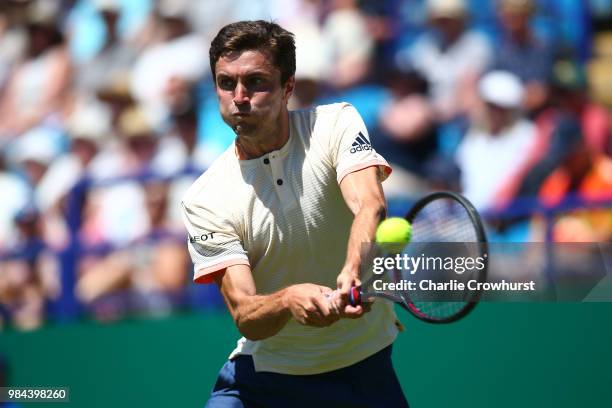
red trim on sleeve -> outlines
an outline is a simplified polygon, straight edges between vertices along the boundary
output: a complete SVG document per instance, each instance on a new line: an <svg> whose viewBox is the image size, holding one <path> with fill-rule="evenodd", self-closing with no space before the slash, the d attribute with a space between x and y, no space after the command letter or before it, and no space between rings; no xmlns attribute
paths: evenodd
<svg viewBox="0 0 612 408"><path fill-rule="evenodd" d="M248 260L237 258L233 259L227 260L211 266L197 269L194 274L194 283L201 284L209 284L214 283L215 278L220 275L222 275L227 267L237 265L245 265L250 266Z"/></svg>
<svg viewBox="0 0 612 408"><path fill-rule="evenodd" d="M373 160L368 162L362 163L357 164L346 169L338 176L338 183L340 183L346 175L370 167L375 166L379 166L383 167L385 174L383 181L387 179L391 173L392 169L388 163L384 161L378 160Z"/></svg>

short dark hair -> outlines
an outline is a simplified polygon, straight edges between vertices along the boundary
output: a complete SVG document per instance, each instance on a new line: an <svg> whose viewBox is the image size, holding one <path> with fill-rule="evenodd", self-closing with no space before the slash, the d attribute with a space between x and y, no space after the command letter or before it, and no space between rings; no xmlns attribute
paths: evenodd
<svg viewBox="0 0 612 408"><path fill-rule="evenodd" d="M223 55L234 51L257 50L267 54L272 58L273 65L281 71L281 83L285 84L287 80L295 74L296 66L294 35L275 23L261 20L256 21L241 21L229 24L223 27L212 41L209 53L211 69L214 79L216 75L216 63Z"/></svg>

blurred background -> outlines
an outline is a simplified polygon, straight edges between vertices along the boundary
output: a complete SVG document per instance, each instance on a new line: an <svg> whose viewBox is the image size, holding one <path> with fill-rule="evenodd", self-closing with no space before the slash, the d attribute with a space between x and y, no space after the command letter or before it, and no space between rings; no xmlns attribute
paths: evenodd
<svg viewBox="0 0 612 408"><path fill-rule="evenodd" d="M202 331L202 320L214 319L221 331L199 335L235 338L216 287L191 285L192 267L186 249L186 234L180 218L180 200L187 187L234 139L233 131L221 121L209 68L208 45L224 24L243 19L272 19L295 34L297 47L296 91L290 102L293 109L342 101L351 102L362 115L375 148L393 164L394 172L385 185L391 215L403 214L411 203L429 191L442 189L463 192L486 217L489 239L496 242L611 242L612 227L612 0L239 0L222 2L207 0L0 0L0 333L0 342L9 341L0 369L12 364L17 378L23 380L41 365L15 350L21 344L45 342L49 333L66 330L55 342L79 346L78 336L91 336L100 327L115 327L121 340L130 329L151 320L175 329L186 320ZM209 382L199 386L208 391L219 363L232 348L231 341L220 346ZM597 339L611 339L608 331Z"/></svg>

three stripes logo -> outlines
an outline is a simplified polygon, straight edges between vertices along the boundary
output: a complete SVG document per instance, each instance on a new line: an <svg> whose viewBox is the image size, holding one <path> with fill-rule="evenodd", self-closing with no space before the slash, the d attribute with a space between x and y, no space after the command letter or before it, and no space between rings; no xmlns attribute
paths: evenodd
<svg viewBox="0 0 612 408"><path fill-rule="evenodd" d="M360 131L355 140L351 146L350 153L356 153L356 152L372 150L372 147L370 142L366 136L364 136Z"/></svg>

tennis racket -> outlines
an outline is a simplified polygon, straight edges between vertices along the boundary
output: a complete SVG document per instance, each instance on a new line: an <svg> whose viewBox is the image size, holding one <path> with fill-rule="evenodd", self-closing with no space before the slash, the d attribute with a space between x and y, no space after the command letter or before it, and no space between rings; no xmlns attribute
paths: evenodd
<svg viewBox="0 0 612 408"><path fill-rule="evenodd" d="M423 197L409 210L405 217L412 225L412 240L404 249L404 253L411 256L417 256L432 255L431 259L456 259L465 258L480 259L480 268L473 268L469 271L447 270L445 274L422 267L412 271L394 268L386 273L384 277L387 282L395 283L412 281L423 280L438 283L451 280L466 282L471 281L482 282L486 280L488 261L486 235L479 215L471 203L461 195L450 192L436 192ZM376 297L391 300L421 320L431 323L448 323L456 321L464 317L475 307L480 295L480 291L466 289L462 291L452 290L433 291L405 290L375 290L373 283L376 279L381 279L381 275L372 275L361 286L351 288L349 299L351 305L356 306Z"/></svg>

